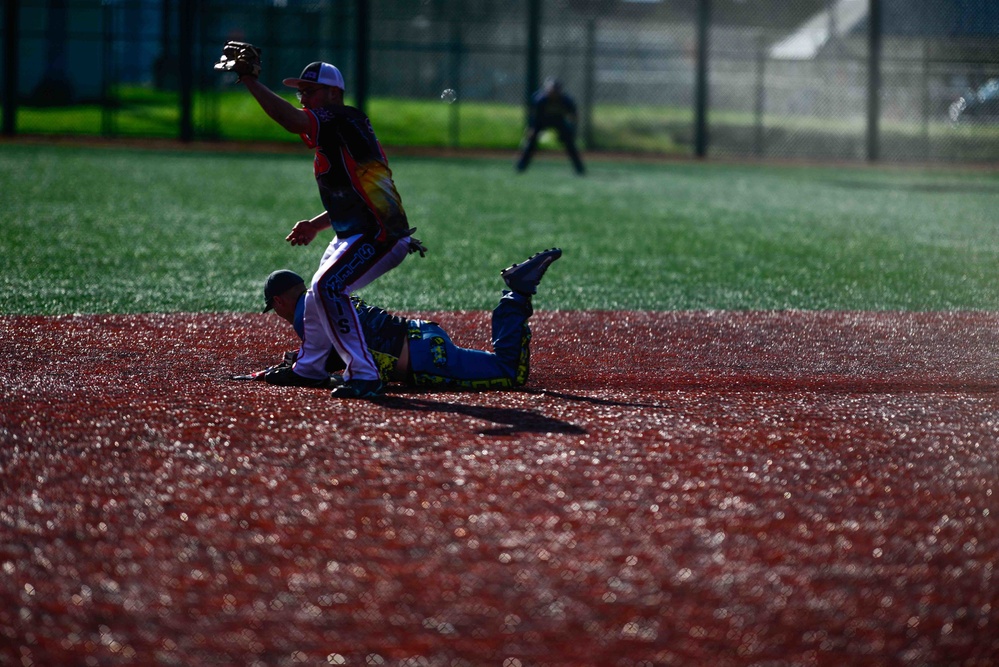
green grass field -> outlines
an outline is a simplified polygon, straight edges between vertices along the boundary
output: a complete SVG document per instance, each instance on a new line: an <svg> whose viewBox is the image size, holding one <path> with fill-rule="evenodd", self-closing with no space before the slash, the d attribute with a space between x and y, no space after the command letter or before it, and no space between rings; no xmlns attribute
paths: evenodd
<svg viewBox="0 0 999 667"><path fill-rule="evenodd" d="M559 244L566 254L547 277L536 303L540 309L716 309L999 310L999 172L982 170L730 165L710 163L623 163L591 157L586 178L575 177L562 153L548 153L524 175L514 174L511 159L391 157L394 174L412 223L431 252L423 259L412 257L362 293L376 304L403 310L491 309L502 285L498 270L543 248ZM258 310L263 279L273 268L292 268L307 276L316 268L329 234L305 248L293 248L282 240L294 222L320 212L309 152L275 154L39 146L14 142L0 145L0 254L3 258L0 314L39 314Z"/></svg>
<svg viewBox="0 0 999 667"><path fill-rule="evenodd" d="M515 150L522 136L525 110L516 104L459 99L455 105L442 104L438 98L378 97L369 98L366 107L381 141L388 146L457 147L468 149ZM44 135L178 138L180 123L179 94L175 91L160 91L141 86L122 86L113 90L115 103L106 107L94 103L57 107L21 106L17 114L17 132L23 134ZM838 119L770 113L760 120L752 112L715 109L711 112L712 155L752 155L758 129L766 134L766 143L778 151L795 150L794 155L854 155L854 145L863 141L866 132L863 114ZM591 131L581 133L582 144L591 140L598 148L655 155L690 156L694 149L694 117L692 108L674 106L600 103L591 110ZM994 161L999 133L999 123L953 125L943 114L928 122L885 118L881 126L884 155L907 160L918 159L924 149L942 159L957 159L987 163ZM300 141L272 122L241 86L228 84L219 89L194 94L193 121L196 140L273 141L294 145ZM293 104L298 104L290 90L279 86L276 90ZM542 136L547 146L555 146L554 132Z"/></svg>

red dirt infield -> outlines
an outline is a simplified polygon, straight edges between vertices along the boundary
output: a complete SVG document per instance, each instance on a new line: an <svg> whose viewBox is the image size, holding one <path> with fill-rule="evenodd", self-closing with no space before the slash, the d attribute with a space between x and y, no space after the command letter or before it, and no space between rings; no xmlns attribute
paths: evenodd
<svg viewBox="0 0 999 667"><path fill-rule="evenodd" d="M532 380L520 392L430 393L395 387L375 401L333 401L326 392L228 380L228 376L269 366L294 345L291 330L271 314L1 316L0 445L0 665L704 665L996 665L999 659L999 313L780 312L539 312L533 317ZM430 313L465 347L488 346L488 313Z"/></svg>

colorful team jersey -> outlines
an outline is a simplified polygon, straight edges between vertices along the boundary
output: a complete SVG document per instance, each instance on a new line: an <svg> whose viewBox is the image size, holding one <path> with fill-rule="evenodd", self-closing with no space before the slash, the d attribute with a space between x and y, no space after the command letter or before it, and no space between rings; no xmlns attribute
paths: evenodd
<svg viewBox="0 0 999 667"><path fill-rule="evenodd" d="M379 241L394 240L408 235L409 225L385 155L366 115L356 108L345 106L333 106L305 111L310 117L310 131L302 136L306 144L316 149L314 169L322 203L329 214L335 234L342 239L360 233L372 234Z"/></svg>

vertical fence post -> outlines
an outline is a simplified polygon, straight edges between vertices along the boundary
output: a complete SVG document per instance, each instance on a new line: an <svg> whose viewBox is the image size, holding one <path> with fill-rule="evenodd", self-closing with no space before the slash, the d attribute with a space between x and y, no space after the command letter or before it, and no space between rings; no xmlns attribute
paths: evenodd
<svg viewBox="0 0 999 667"><path fill-rule="evenodd" d="M16 120L18 96L18 68L19 0L5 0L4 11L4 50L3 75L4 79L3 90L3 134L9 136L16 135Z"/></svg>
<svg viewBox="0 0 999 667"><path fill-rule="evenodd" d="M931 100L930 95L930 52L929 39L924 37L922 43L922 66L921 71L922 75L921 79L922 93L922 119L923 159L929 158L931 150L930 137Z"/></svg>
<svg viewBox="0 0 999 667"><path fill-rule="evenodd" d="M178 56L180 93L179 97L180 113L180 140L186 142L193 140L193 71L194 26L195 16L193 4L195 0L181 0L180 4L179 25L179 52Z"/></svg>
<svg viewBox="0 0 999 667"><path fill-rule="evenodd" d="M867 115L867 160L873 162L879 160L879 132L880 110L881 78L882 22L881 0L869 0L868 66Z"/></svg>
<svg viewBox="0 0 999 667"><path fill-rule="evenodd" d="M534 91L538 88L540 79L540 41L541 19L541 0L528 0L527 51L527 59L525 77L525 116L529 118L530 110L530 102Z"/></svg>
<svg viewBox="0 0 999 667"><path fill-rule="evenodd" d="M456 13L451 22L449 85L457 91L459 98L449 104L449 141L452 148L459 147L460 127L459 110L462 92L460 82L462 59L462 43L460 14Z"/></svg>
<svg viewBox="0 0 999 667"><path fill-rule="evenodd" d="M195 68L199 73L197 80L196 90L200 93L200 112L199 121L195 124L201 128L196 134L204 139L217 140L221 139L221 132L219 114L219 99L218 88L215 83L218 79L206 68ZM204 37L218 34L215 29L217 14L212 11L211 2L199 2L198 7L198 15L196 21L199 37L196 50L197 56L196 62L205 62Z"/></svg>
<svg viewBox="0 0 999 667"><path fill-rule="evenodd" d="M697 18L697 52L695 98L695 155L700 158L706 156L708 147L707 128L708 100L708 73L710 17L711 9L710 0L699 0Z"/></svg>
<svg viewBox="0 0 999 667"><path fill-rule="evenodd" d="M342 72L346 72L350 64L350 28L351 14L349 6L342 2L333 2L328 13L328 24L327 28L329 37L325 41L325 46L331 49L330 62L338 67Z"/></svg>
<svg viewBox="0 0 999 667"><path fill-rule="evenodd" d="M104 3L102 14L102 69L101 92L101 135L105 137L112 137L116 135L116 101L117 96L114 91L116 80L116 70L114 58L115 20L114 4Z"/></svg>
<svg viewBox="0 0 999 667"><path fill-rule="evenodd" d="M757 38L755 115L754 152L757 157L762 157L765 151L765 135L764 118L766 103L766 86L765 82L766 76L767 50L765 33L761 31Z"/></svg>
<svg viewBox="0 0 999 667"><path fill-rule="evenodd" d="M582 114L583 125L582 132L584 144L590 150L597 148L594 141L592 115L595 77L596 19L592 16L587 19L584 72L583 115Z"/></svg>
<svg viewBox="0 0 999 667"><path fill-rule="evenodd" d="M356 5L357 10L356 25L355 63L356 70L355 75L355 101L358 109L365 112L368 93L369 57L369 33L370 33L368 0L357 0Z"/></svg>

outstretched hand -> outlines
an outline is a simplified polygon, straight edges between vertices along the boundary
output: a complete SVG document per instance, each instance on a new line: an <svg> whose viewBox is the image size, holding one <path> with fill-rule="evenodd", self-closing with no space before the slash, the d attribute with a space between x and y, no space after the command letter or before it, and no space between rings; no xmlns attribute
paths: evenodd
<svg viewBox="0 0 999 667"><path fill-rule="evenodd" d="M308 245L317 236L318 231L311 220L303 220L296 223L286 239L291 245Z"/></svg>

